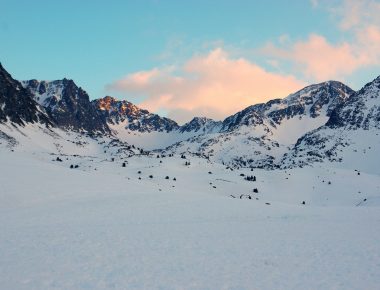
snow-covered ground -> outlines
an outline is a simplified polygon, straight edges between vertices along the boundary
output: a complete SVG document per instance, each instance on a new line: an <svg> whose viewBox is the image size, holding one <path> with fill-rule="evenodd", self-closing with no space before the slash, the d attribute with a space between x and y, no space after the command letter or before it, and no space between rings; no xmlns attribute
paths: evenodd
<svg viewBox="0 0 380 290"><path fill-rule="evenodd" d="M161 158L136 155L122 160L100 150L94 142L93 152L101 151L98 157L87 154L70 155L70 149L63 150L60 156L53 148L37 150L37 146L16 146L13 153L9 148L0 147L0 289L303 289L380 289L380 179L378 173L331 167L330 163L296 169L275 171L240 169L229 170L224 166L191 156L185 160L178 156ZM256 176L257 182L246 181L241 174ZM71 164L79 165L78 169L70 169ZM58 155L63 162L54 161Z"/></svg>

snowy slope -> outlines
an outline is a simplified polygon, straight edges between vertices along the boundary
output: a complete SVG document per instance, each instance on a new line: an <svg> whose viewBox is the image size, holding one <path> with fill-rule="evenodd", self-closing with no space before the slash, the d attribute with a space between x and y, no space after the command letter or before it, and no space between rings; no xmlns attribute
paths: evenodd
<svg viewBox="0 0 380 290"><path fill-rule="evenodd" d="M0 288L6 289L275 289L377 289L380 282L380 243L379 228L380 182L379 175L365 174L358 176L355 171L322 167L297 169L285 171L247 170L231 170L203 159L187 156L188 166L184 165L185 160L178 157L161 158L142 156L128 157L128 166L123 168L119 159L112 162L78 156L68 161L56 162L41 152L33 154L18 151L12 152L0 149L0 183L2 187L0 194L0 247L2 251L0 262ZM253 174L258 177L256 182L245 181L240 174ZM69 169L69 164L76 161L81 166L77 169ZM252 188L258 188L258 194L252 193Z"/></svg>

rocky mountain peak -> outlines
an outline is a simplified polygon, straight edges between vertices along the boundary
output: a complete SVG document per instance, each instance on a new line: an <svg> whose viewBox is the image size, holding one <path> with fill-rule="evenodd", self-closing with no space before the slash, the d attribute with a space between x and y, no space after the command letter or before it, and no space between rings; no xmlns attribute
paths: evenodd
<svg viewBox="0 0 380 290"><path fill-rule="evenodd" d="M355 92L352 89L340 82L336 81L329 81L318 84L308 86L295 93L292 94L283 99L274 99L265 103L253 105L227 118L223 122L222 131L229 131L234 130L243 126L253 126L262 125L266 123L271 126L275 127L281 124L284 119L290 119L296 117L301 117L306 116L312 118L316 118L320 116L329 117L335 108L347 101L350 96Z"/></svg>
<svg viewBox="0 0 380 290"><path fill-rule="evenodd" d="M145 132L150 132L154 131L163 132L169 132L179 128L178 124L174 121L164 117L160 117L159 115L150 113L148 110L142 109L126 100L119 100L110 96L106 96L106 97L92 101L95 107L109 124L114 126L119 125L123 126L127 129L134 131Z"/></svg>
<svg viewBox="0 0 380 290"><path fill-rule="evenodd" d="M180 131L181 133L188 132L198 132L202 131L204 133L208 133L215 132L220 129L222 122L220 121L215 121L209 118L205 117L194 117L192 120L180 127Z"/></svg>
<svg viewBox="0 0 380 290"><path fill-rule="evenodd" d="M25 123L34 123L39 122L48 125L52 125L51 121L42 108L34 101L31 93L27 90L5 70L3 66L0 63L0 122L10 121L20 125L25 125Z"/></svg>
<svg viewBox="0 0 380 290"><path fill-rule="evenodd" d="M61 80L47 81L29 80L23 81L22 84L33 96L38 103L45 107L46 110L59 126L63 128L78 131L84 131L90 133L106 133L110 132L108 126L96 109L91 103L88 94L82 88L77 86L73 80L65 78Z"/></svg>
<svg viewBox="0 0 380 290"><path fill-rule="evenodd" d="M351 96L345 103L338 107L334 111L326 125L331 128L341 127L345 127L348 129L356 129L360 128L364 129L368 129L372 127L376 128L380 128L380 104L379 100L380 96L380 76L367 84L360 90Z"/></svg>

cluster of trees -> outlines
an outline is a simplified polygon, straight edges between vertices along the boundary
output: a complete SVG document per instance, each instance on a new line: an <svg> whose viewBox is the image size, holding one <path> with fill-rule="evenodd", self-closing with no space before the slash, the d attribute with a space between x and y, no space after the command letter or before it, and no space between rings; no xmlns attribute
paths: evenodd
<svg viewBox="0 0 380 290"><path fill-rule="evenodd" d="M251 181L255 182L256 180L256 176L247 176L246 175L245 180L250 181Z"/></svg>

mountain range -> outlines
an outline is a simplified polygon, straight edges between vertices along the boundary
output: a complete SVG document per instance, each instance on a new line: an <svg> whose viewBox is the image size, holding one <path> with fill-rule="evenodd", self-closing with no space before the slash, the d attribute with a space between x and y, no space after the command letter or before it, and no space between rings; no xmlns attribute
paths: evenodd
<svg viewBox="0 0 380 290"><path fill-rule="evenodd" d="M380 76L356 92L341 82L329 81L309 86L282 99L276 99L260 104L255 104L221 121L217 121L204 117L195 117L189 122L181 126L175 121L140 108L130 102L109 96L91 101L87 92L68 79L49 81L28 80L24 81L16 81L0 64L0 138L15 151L25 136L40 146L48 147L52 152L56 150L63 152L66 145L56 141L59 139L82 147L95 141L97 148L94 152L107 152L106 148L115 147L113 154L123 153L126 157L139 152L154 152L162 154L191 154L201 156L215 162L237 167L265 168L272 169L279 168L300 167L326 161L343 163L348 160L360 160L363 164L363 148L375 154L379 143L378 132L380 128ZM36 136L49 135L51 146L40 143ZM356 151L362 153L356 157L352 153Z"/></svg>

